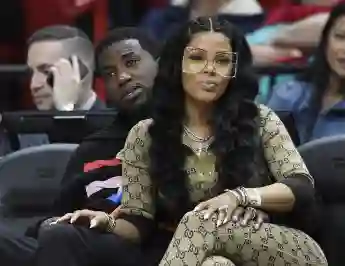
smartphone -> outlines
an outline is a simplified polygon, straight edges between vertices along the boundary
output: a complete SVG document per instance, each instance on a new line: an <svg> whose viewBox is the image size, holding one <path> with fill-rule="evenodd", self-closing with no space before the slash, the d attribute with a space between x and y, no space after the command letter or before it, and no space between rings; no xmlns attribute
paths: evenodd
<svg viewBox="0 0 345 266"><path fill-rule="evenodd" d="M78 64L79 66L80 76L80 80L83 80L86 75L87 75L89 70L88 69L84 63L77 57ZM47 79L47 84L51 87L53 88L54 86L54 77L53 73L49 73ZM72 57L68 58L69 62L72 64Z"/></svg>

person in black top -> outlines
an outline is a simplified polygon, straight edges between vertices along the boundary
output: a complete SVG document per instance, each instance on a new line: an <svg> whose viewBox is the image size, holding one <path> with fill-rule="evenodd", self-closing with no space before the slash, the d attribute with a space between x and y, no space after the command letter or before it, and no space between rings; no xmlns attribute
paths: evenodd
<svg viewBox="0 0 345 266"><path fill-rule="evenodd" d="M159 53L159 43L149 35L135 28L121 28L111 31L105 39L98 44L96 51L97 74L105 80L107 105L116 108L119 112L114 121L110 126L86 138L72 155L63 178L61 193L56 202L54 210L57 217L80 208L86 208L109 212L115 209L117 205L107 197L117 191L105 189L97 192L89 198L86 187L95 181L104 181L112 177L121 175L121 166L106 166L83 173L88 163L89 164L99 160L111 162L123 146L130 128L140 120L148 116L150 92L157 72L157 60ZM59 241L55 241L56 248L55 252L61 253L61 258L72 258L68 252L81 255L82 251L76 253L74 248L87 248L96 252L110 241L114 241L119 245L128 245L123 241L96 234L90 231L77 228L70 225L49 225L55 218L46 220L37 226L28 229L26 237L16 236L7 228L0 228L0 261L2 265L9 265L13 266L28 265L36 263L40 266L40 262L33 262L38 245L35 237L43 231L43 238L55 237L63 239L65 237L72 239L68 242L72 246L59 246ZM129 263L136 258L134 253L132 257L124 257ZM79 258L78 263L83 263L83 258ZM92 257L84 258L92 262ZM107 254L113 257L117 254ZM68 260L63 262L68 264Z"/></svg>

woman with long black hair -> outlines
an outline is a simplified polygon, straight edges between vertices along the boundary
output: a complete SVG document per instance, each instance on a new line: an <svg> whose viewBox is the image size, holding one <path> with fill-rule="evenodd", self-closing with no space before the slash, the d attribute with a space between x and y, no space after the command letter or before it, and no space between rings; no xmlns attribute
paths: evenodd
<svg viewBox="0 0 345 266"><path fill-rule="evenodd" d="M91 228L100 227L110 233L142 245L148 256L157 236L166 235L159 241L160 249L166 250L165 255L157 252L150 265L156 265L161 260L160 265L257 265L261 266L304 265L328 265L323 253L315 241L304 232L312 232L317 222L313 180L281 121L269 108L253 103L259 87L251 69L252 59L248 45L243 35L234 27L216 17L205 17L188 23L166 43L159 61L159 69L152 95L153 107L152 119L141 121L131 129L124 148L117 156L123 163L123 192L122 205L117 217L85 210L78 211L67 218L73 222L84 216L89 217ZM144 261L138 261L138 265L145 265ZM109 265L121 265L114 261Z"/></svg>
<svg viewBox="0 0 345 266"><path fill-rule="evenodd" d="M173 229L174 235L160 265L200 265L204 263L214 263L212 255L223 255L224 263L242 265L327 265L326 259L315 241L298 229L312 229L299 215L312 215L315 205L313 181L279 118L268 107L256 105L253 100L257 92L258 84L251 71L251 55L244 37L232 26L215 18L201 18L190 23L168 41L161 55L158 75L153 94L154 110L152 119L141 121L131 130L124 149L118 156L123 162L124 191L122 215L111 227L115 234L127 222L135 226L131 231L130 237L136 239L147 234L147 223L153 219L160 222L160 226ZM271 223L263 222L263 215L257 211L262 210L269 214ZM123 230L123 236L128 238L129 231ZM182 217L176 229L174 225Z"/></svg>

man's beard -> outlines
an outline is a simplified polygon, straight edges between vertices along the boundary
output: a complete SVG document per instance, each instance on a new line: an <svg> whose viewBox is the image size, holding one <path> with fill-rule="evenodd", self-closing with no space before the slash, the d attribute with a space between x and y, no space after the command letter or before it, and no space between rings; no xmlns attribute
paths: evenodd
<svg viewBox="0 0 345 266"><path fill-rule="evenodd" d="M137 98L133 100L133 102L129 101L126 103L125 101L119 102L121 103L116 103L110 99L106 99L106 104L108 108L115 109L119 111L119 112L126 113L129 115L132 113L136 113L141 111L141 110L145 109L148 104L148 102L151 102L152 93L152 89L144 86L139 86L142 90L141 94Z"/></svg>

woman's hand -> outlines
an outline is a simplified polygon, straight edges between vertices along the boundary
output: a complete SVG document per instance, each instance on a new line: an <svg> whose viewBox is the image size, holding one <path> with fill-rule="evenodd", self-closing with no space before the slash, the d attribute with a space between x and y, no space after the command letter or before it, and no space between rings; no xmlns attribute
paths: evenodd
<svg viewBox="0 0 345 266"><path fill-rule="evenodd" d="M267 213L266 213L261 210L250 207L242 208L244 207L238 207L233 211L232 216L232 221L235 222L239 222L241 226L247 226L250 221L251 221L255 224L253 226L255 230L258 230L264 222L268 222L269 221L269 217Z"/></svg>
<svg viewBox="0 0 345 266"><path fill-rule="evenodd" d="M203 211L205 220L209 219L213 214L218 214L218 216L216 226L218 227L229 222L232 218L232 214L234 210L238 207L239 203L239 201L236 196L229 191L211 199L200 203L196 207L193 211Z"/></svg>

